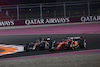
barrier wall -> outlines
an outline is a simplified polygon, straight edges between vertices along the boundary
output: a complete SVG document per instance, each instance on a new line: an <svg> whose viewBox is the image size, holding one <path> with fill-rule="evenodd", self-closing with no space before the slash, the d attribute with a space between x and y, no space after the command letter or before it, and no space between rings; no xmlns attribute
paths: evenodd
<svg viewBox="0 0 100 67"><path fill-rule="evenodd" d="M50 24L54 24L67 23L81 22L89 22L96 21L100 21L100 16L83 16L81 17L74 17L60 18L56 18L42 19L34 19L20 20L12 20L4 21L0 21L0 27L11 26L20 26L25 25L23 26L28 25L37 25Z"/></svg>

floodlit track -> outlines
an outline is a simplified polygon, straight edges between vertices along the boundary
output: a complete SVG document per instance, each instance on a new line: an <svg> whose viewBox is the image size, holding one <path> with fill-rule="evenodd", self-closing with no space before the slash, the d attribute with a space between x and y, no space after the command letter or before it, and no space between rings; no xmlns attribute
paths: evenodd
<svg viewBox="0 0 100 67"><path fill-rule="evenodd" d="M67 36L82 36L82 37L87 39L87 48L85 49L80 49L74 50L75 51L87 50L94 49L100 49L99 40L100 42L100 35L98 34L44 34L46 35L40 34L42 35L4 35L0 36L1 37L0 40L2 43L11 44L17 44L17 46L21 44L23 46L28 43L32 41L34 42L41 37L44 37L45 38L49 36L50 38L51 36L51 39L58 41L59 41L66 37ZM48 50L44 50L42 51L35 51L25 52L17 53L10 55L5 55L1 57L0 58L9 58L13 57L28 56L36 55L49 54L55 53L68 52L73 52L74 51L73 50L57 51L51 52Z"/></svg>
<svg viewBox="0 0 100 67"><path fill-rule="evenodd" d="M84 25L83 29L82 29L84 32L81 32L81 34L75 34L75 32L80 31L81 29L80 28L68 30L69 29L70 29L69 27L73 27L73 25L69 26L68 26L67 30L63 30L59 32L59 30L55 29L54 30L58 31L58 34L56 33L57 34L53 33L53 35L51 30L51 32L45 31L50 34L43 34L44 32L42 34L38 31L40 30L37 30L33 31L31 30L36 28L30 28L26 30L23 29L19 30L21 29L16 29L16 31L12 30L13 29L7 30L0 30L1 35L0 36L0 43L3 44L14 45L14 44L19 46L20 45L24 46L26 44L32 41L34 42L41 37L46 37L48 36L57 41L61 40L66 36L82 36L82 37L87 39L87 48L85 49L70 50L58 51L51 52L47 50L39 51L22 52L11 54L4 55L0 57L0 67L12 67L10 66L17 67L100 67L100 43L99 45L100 41L100 33L99 35L100 31L100 26L96 27L96 25L89 27L90 30L86 31L83 30L85 30L86 29ZM85 33L97 33L95 34L85 34ZM2 52L5 50L1 49L0 48L0 52ZM74 34L68 34L68 33L66 34L66 32L72 33ZM37 33L36 34L33 32L37 31ZM65 33L65 34L61 34L61 33ZM44 31L47 29L43 30ZM22 34L25 33L24 35ZM51 29L50 27L49 29ZM82 33L84 33L84 34L82 34ZM94 30L95 29L97 30Z"/></svg>

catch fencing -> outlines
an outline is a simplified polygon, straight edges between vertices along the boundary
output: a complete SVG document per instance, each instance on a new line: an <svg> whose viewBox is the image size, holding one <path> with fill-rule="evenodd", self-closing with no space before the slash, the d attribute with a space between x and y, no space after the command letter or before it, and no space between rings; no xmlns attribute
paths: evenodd
<svg viewBox="0 0 100 67"><path fill-rule="evenodd" d="M52 3L48 3L32 4L26 4L12 5L8 5L0 6L0 11L6 14L14 20L30 19L38 19L36 18L40 19L53 18L59 18L74 17L89 16L99 16L100 14L100 1L75 1L73 2L64 2Z"/></svg>

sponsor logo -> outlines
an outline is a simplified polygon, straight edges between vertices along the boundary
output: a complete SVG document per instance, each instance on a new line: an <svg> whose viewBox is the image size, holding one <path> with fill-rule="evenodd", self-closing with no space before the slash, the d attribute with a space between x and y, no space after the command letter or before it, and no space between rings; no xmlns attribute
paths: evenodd
<svg viewBox="0 0 100 67"><path fill-rule="evenodd" d="M14 25L14 21L13 20L11 21L0 21L0 26L13 26Z"/></svg>
<svg viewBox="0 0 100 67"><path fill-rule="evenodd" d="M100 21L100 16L89 16L87 17L81 17L81 21L83 22L94 21Z"/></svg>
<svg viewBox="0 0 100 67"><path fill-rule="evenodd" d="M25 24L27 25L36 24L44 24L44 19L34 19L32 20L25 20Z"/></svg>
<svg viewBox="0 0 100 67"><path fill-rule="evenodd" d="M69 18L55 18L57 19L53 18L51 19L46 19L46 22L44 23L63 23L70 22Z"/></svg>
<svg viewBox="0 0 100 67"><path fill-rule="evenodd" d="M53 18L49 19L37 19L29 20L25 20L25 24L28 25L41 24L45 24L58 23L63 23L70 22L69 18Z"/></svg>

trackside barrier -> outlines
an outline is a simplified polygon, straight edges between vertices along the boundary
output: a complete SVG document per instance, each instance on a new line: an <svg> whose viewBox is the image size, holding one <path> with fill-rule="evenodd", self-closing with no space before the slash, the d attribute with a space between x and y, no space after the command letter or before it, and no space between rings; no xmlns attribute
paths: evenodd
<svg viewBox="0 0 100 67"><path fill-rule="evenodd" d="M81 17L72 17L60 18L56 18L42 19L34 19L20 20L12 20L4 21L0 21L0 27L11 26L20 26L25 25L23 26L28 25L37 25L50 24L54 24L67 23L81 22L89 22L96 21L100 21L100 16L83 16Z"/></svg>

